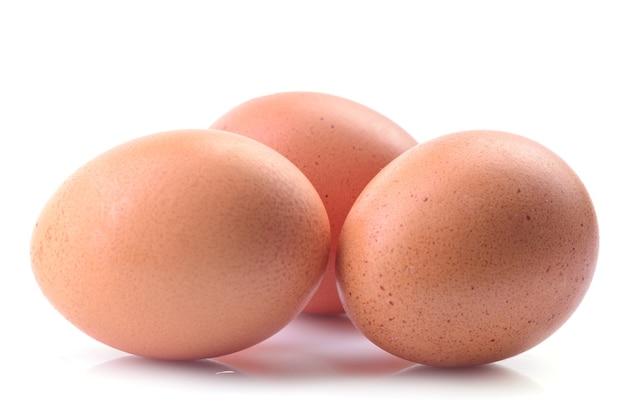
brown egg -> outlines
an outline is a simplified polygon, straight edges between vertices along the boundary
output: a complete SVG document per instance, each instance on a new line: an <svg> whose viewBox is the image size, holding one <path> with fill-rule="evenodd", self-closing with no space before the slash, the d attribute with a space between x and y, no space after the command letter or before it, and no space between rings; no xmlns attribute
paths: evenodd
<svg viewBox="0 0 626 417"><path fill-rule="evenodd" d="M38 283L46 297L67 319L90 336L117 349L142 356L164 359L193 359L219 356L246 348L263 340L281 329L301 311L318 287L327 262L330 242L330 229L324 206L312 185L294 165L274 150L248 138L230 133L210 130L182 130L155 134L127 142L104 153L87 163L62 184L43 209L32 236L31 251L32 267Z"/></svg>
<svg viewBox="0 0 626 417"><path fill-rule="evenodd" d="M364 335L384 350L411 361L434 366L455 367L483 364L514 356L538 344L558 329L574 312L590 285L598 254L598 227L594 208L585 187L569 166L555 154L534 141L509 133L494 131L466 131L452 134L428 141L410 150L388 165L364 190L347 217L341 234L337 257L338 282L347 313Z"/></svg>
<svg viewBox="0 0 626 417"><path fill-rule="evenodd" d="M321 285L317 292L304 311L313 314L331 314L344 313L337 291L335 275L335 249L343 221L354 201L365 186L384 166L400 154L417 143L408 133L390 119L367 107L347 99L327 94L311 92L285 92L252 99L230 110L212 124L212 128L235 132L255 139L275 149L294 163L308 177L319 193L327 210L331 226L331 250L328 266Z"/></svg>

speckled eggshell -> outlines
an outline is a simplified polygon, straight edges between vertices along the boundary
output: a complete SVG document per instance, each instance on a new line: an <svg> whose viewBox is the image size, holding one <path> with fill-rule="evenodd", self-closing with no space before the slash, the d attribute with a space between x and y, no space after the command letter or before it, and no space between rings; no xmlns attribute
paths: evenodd
<svg viewBox="0 0 626 417"><path fill-rule="evenodd" d="M318 286L327 262L330 245L330 228L324 206L312 185L294 165L276 151L251 139L230 133L210 130L182 130L155 134L121 144L88 162L65 181L44 207L35 227L31 244L32 268L40 288L56 309L78 328L94 338L117 349L137 355L161 359L195 359L219 356L246 348L267 338L288 324L304 307Z"/></svg>
<svg viewBox="0 0 626 417"><path fill-rule="evenodd" d="M337 257L338 282L347 313L366 337L388 352L417 363L445 367L469 366L488 363L514 356L540 343L558 329L573 313L583 298L592 280L598 253L598 225L592 201L582 182L564 161L540 144L518 135L495 131L464 131L430 140L408 151L390 164L366 187L348 215L341 234Z"/></svg>
<svg viewBox="0 0 626 417"><path fill-rule="evenodd" d="M313 314L336 314L345 312L337 293L335 273L335 253L338 236L346 216L356 198L369 181L389 162L406 150L417 144L414 138L392 120L368 107L342 97L316 92L284 92L255 98L239 105L227 112L212 124L212 128L235 132L255 139L275 149L289 159L308 177L319 193L327 210L331 226L331 250L328 265L321 286L304 311Z"/></svg>

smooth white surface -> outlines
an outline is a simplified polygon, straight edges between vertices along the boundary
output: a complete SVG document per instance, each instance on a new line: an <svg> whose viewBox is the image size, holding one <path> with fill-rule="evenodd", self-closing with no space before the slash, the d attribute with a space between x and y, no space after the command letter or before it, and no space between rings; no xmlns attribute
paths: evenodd
<svg viewBox="0 0 626 417"><path fill-rule="evenodd" d="M196 414L201 415L266 412L282 415L358 412L442 415L463 412L499 415L576 411L621 415L626 411L623 403L625 290L624 245L625 223L623 142L626 138L626 60L626 30L623 6L617 1L572 2L556 1L498 2L319 1L311 2L265 1L195 2L185 1L82 1L9 1L0 3L0 193L0 298L2 385L1 415L26 415L32 411L70 415ZM578 173L593 197L601 227L600 259L591 288L579 309L555 335L524 354L492 365L469 370L440 370L414 365L383 352L359 335L346 319L301 317L275 336L248 350L213 360L174 364L151 361L126 355L88 338L64 320L40 294L30 270L29 236L43 204L61 182L87 160L121 142L159 131L182 128L204 128L232 106L256 96L285 90L314 90L340 95L368 105L398 122L421 142L459 129L486 128L506 130L538 140L564 158Z"/></svg>

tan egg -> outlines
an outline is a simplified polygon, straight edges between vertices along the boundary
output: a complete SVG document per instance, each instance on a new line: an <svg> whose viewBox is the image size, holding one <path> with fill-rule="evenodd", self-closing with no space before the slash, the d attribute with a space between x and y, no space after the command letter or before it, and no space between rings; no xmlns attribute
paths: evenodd
<svg viewBox="0 0 626 417"><path fill-rule="evenodd" d="M410 150L391 163L367 186L347 217L340 239L337 260L338 280L347 313L366 337L388 352L417 363L445 367L469 366L493 362L516 355L540 343L558 329L574 312L590 285L598 256L598 225L592 201L582 182L565 162L545 147L524 137L497 131L467 131L452 134L428 141Z"/></svg>
<svg viewBox="0 0 626 417"><path fill-rule="evenodd" d="M262 341L282 328L302 310L318 286L327 262L330 242L330 229L324 206L312 185L294 165L274 150L248 138L230 133L210 130L183 130L159 133L124 143L93 159L68 178L52 196L40 215L33 233L31 247L32 268L41 290L59 312L85 333L110 346L133 354L160 359L194 359L218 356L240 350Z"/></svg>
<svg viewBox="0 0 626 417"><path fill-rule="evenodd" d="M285 92L256 98L241 104L227 112L212 124L212 128L235 132L255 139L275 149L294 163L308 177L319 193L327 210L331 227L331 249L328 266L321 285L317 292L304 311L313 314L336 314L344 312L337 292L335 274L335 250L341 226L354 201L365 186L384 166L400 154L417 143L408 133L390 119L367 107L345 98L316 92Z"/></svg>

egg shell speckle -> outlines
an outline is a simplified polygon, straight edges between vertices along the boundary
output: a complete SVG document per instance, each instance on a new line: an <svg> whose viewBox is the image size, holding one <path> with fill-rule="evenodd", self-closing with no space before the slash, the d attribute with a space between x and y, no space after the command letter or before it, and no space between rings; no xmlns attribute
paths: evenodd
<svg viewBox="0 0 626 417"><path fill-rule="evenodd" d="M571 315L582 300L591 282L598 254L598 225L591 199L579 178L558 156L539 144L521 136L495 131L466 131L452 134L428 141L408 151L390 164L366 187L346 219L339 243L337 266L340 291L347 312L364 334L383 349L409 360L435 366L468 366L492 362L518 354L538 344L559 328Z"/></svg>

